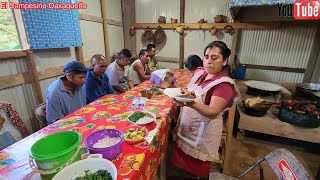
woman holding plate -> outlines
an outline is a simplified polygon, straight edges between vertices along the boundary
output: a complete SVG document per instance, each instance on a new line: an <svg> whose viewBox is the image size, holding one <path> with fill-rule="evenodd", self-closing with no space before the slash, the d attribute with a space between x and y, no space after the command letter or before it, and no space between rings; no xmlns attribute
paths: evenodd
<svg viewBox="0 0 320 180"><path fill-rule="evenodd" d="M221 41L214 41L207 45L204 51L203 67L199 67L195 72L191 80L187 86L188 91L194 91L198 97L192 102L183 102L173 99L172 102L175 106L181 107L178 123L173 135L175 143L171 160L174 165L195 175L207 178L210 172L210 162L219 159L218 151L221 139L223 124L223 120L222 116L226 110L228 110L239 97L239 90L235 83L227 74L224 70L231 52L225 43Z"/></svg>

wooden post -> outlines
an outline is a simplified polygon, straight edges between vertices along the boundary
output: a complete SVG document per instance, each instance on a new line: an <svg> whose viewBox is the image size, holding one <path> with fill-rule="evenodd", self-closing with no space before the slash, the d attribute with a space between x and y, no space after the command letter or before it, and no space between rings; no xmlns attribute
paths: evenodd
<svg viewBox="0 0 320 180"><path fill-rule="evenodd" d="M75 47L76 58L78 62L79 61L83 63L84 63L83 50L82 46L78 46L80 47Z"/></svg>
<svg viewBox="0 0 320 180"><path fill-rule="evenodd" d="M131 23L136 23L136 19L135 6L135 0L131 0L130 3L131 1ZM131 51L136 54L137 54L136 51L137 51L136 48L136 30L135 33L132 37L131 35Z"/></svg>
<svg viewBox="0 0 320 180"><path fill-rule="evenodd" d="M226 126L227 130L226 145L224 157L223 164L223 172L224 172L227 166L227 162L230 162L231 150L231 146L234 123L236 108L236 102L234 102L233 105L228 112L229 112L227 121Z"/></svg>
<svg viewBox="0 0 320 180"><path fill-rule="evenodd" d="M237 29L235 29L235 33L232 36L231 50L231 54L229 60L229 64L233 70L234 68L235 70L235 64L234 59L235 61L235 55L237 50L238 38L239 30Z"/></svg>
<svg viewBox="0 0 320 180"><path fill-rule="evenodd" d="M136 54L136 38L135 33L132 37L130 34L131 29L131 25L135 23L135 0L121 0L122 9L123 21L124 43L124 47L129 49L132 53Z"/></svg>
<svg viewBox="0 0 320 180"><path fill-rule="evenodd" d="M179 50L180 48L179 55L179 68L182 69L184 68L184 33L180 34L180 44L179 42L180 47ZM185 19L185 0L180 0L180 23L184 23Z"/></svg>
<svg viewBox="0 0 320 180"><path fill-rule="evenodd" d="M31 79L31 83L33 91L34 91L36 104L40 104L44 102L43 100L42 93L39 81L38 73L36 68L36 64L34 59L34 55L32 51L30 50L28 50L27 54L27 58L26 60L28 71L30 74Z"/></svg>
<svg viewBox="0 0 320 180"><path fill-rule="evenodd" d="M104 40L105 50L105 56L110 63L110 54L109 41L108 30L108 26L107 22L108 22L106 15L106 9L107 5L106 0L100 0L101 6L101 10L103 21Z"/></svg>
<svg viewBox="0 0 320 180"><path fill-rule="evenodd" d="M304 83L311 82L313 72L317 70L319 70L314 66L316 65L317 57L320 52L320 40L319 42L320 36L320 25L318 25L314 40L311 51L308 61L308 62L304 76L303 81Z"/></svg>

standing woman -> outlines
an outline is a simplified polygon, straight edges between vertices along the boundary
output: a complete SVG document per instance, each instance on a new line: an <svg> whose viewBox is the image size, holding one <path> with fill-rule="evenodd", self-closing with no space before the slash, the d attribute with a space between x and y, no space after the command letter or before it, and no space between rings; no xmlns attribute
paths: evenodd
<svg viewBox="0 0 320 180"><path fill-rule="evenodd" d="M176 166L195 175L207 178L210 172L210 162L219 159L218 151L221 139L223 124L223 120L222 116L227 109L238 99L240 94L238 88L233 80L228 76L224 70L231 52L225 43L221 41L214 41L207 45L204 51L203 67L199 67L195 72L187 87L189 91L194 91L202 97L196 99L194 102L180 102L173 99L172 101L174 105L181 107L178 123L173 135L175 143L171 162Z"/></svg>
<svg viewBox="0 0 320 180"><path fill-rule="evenodd" d="M129 77L130 77L132 81L134 86L135 86L146 80L149 80L150 78L150 71L147 65L147 64L149 60L149 56L147 50L143 49L142 49L139 54L139 59L135 60L132 64L129 69Z"/></svg>

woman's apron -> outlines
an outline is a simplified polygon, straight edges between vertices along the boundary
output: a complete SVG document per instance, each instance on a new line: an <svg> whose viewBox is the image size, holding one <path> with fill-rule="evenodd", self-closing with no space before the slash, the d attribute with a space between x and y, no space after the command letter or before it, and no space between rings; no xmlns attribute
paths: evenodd
<svg viewBox="0 0 320 180"><path fill-rule="evenodd" d="M211 161L218 160L219 158L218 152L222 134L223 126L223 119L222 115L230 108L228 107L221 112L215 119L211 119L206 117L202 115L198 112L190 107L185 106L181 108L180 115L178 119L178 123L176 128L175 128L173 137L176 142L177 146L187 154L197 159L204 161ZM195 91L200 97L195 100L195 102L204 104L205 97L208 90L217 85L221 83L226 82L230 83L234 86L235 94L233 98L233 102L240 98L240 92L234 81L229 77L222 77L209 83L208 85L203 88L194 83L196 82L204 72L203 70L196 73L192 78L190 82L187 87L189 91Z"/></svg>

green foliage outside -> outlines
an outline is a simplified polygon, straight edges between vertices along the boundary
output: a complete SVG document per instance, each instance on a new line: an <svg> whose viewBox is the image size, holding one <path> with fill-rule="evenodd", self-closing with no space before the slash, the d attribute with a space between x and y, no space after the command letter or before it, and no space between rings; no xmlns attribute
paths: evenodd
<svg viewBox="0 0 320 180"><path fill-rule="evenodd" d="M0 9L0 51L3 50L21 49L19 38L16 27L14 19L12 10L8 8L9 9ZM0 0L0 2L8 2L8 0Z"/></svg>

